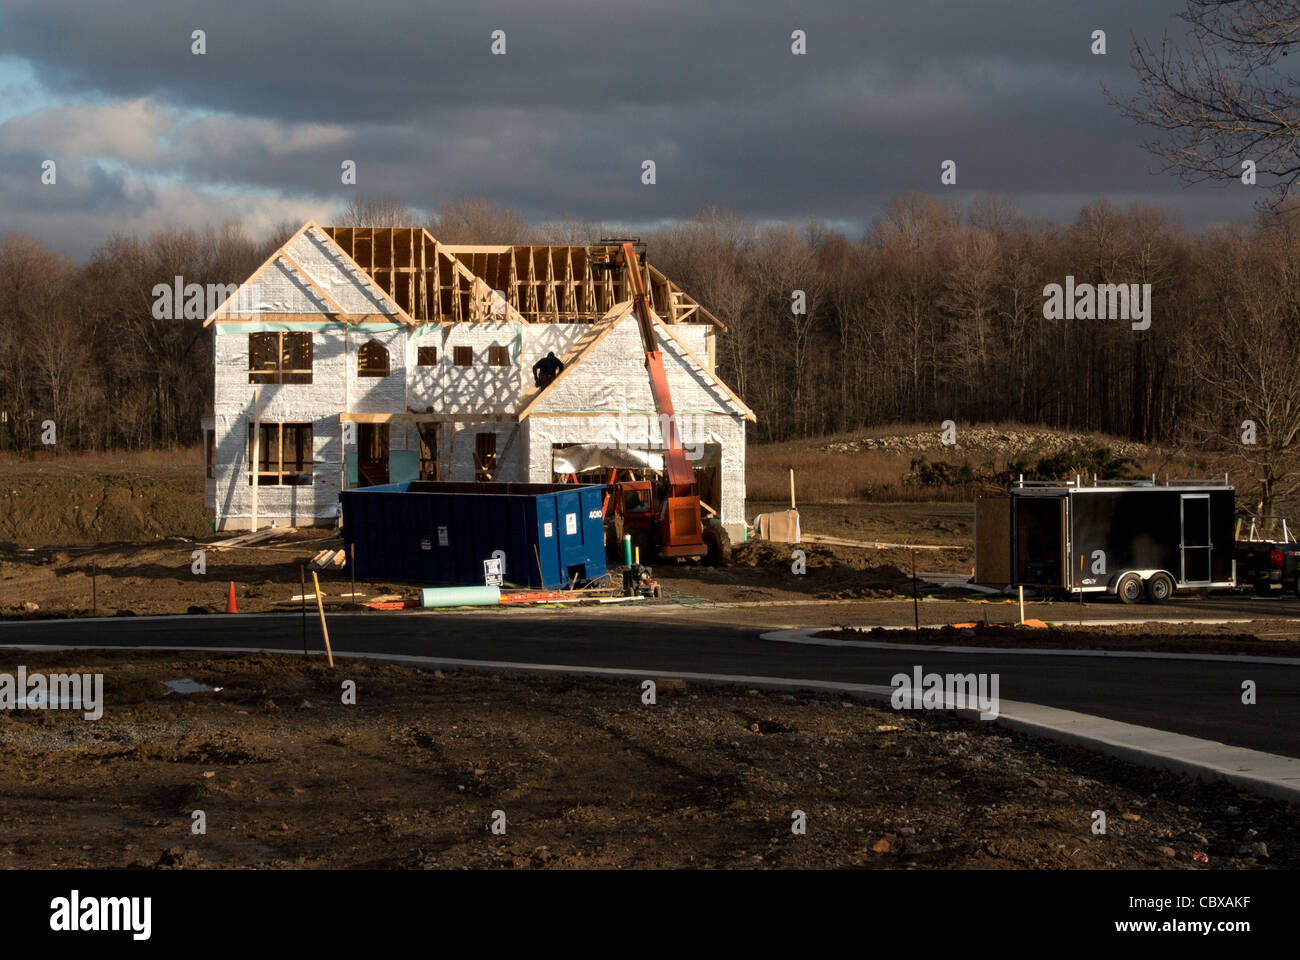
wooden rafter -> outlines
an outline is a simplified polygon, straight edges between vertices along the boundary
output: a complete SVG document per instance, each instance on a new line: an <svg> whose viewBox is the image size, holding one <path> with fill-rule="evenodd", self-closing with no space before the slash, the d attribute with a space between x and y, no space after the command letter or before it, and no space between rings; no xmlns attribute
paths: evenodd
<svg viewBox="0 0 1300 960"><path fill-rule="evenodd" d="M626 279L614 271L592 271L587 247L576 245L532 245L442 244L421 227L390 228L324 227L322 231L338 241L341 248L394 304L406 300L405 313L422 323L490 320L493 316L481 308L484 284L490 292L501 288L506 298L506 321L527 323L591 322L626 297ZM644 266L652 308L670 325L684 321L709 323L719 330L726 329L715 317L649 263ZM397 260L397 251L410 249L404 261Z"/></svg>
<svg viewBox="0 0 1300 960"><path fill-rule="evenodd" d="M349 314L314 278L285 251L281 251L279 258L287 263L291 268L305 279L311 288L317 292L327 304L333 308L335 315L345 316Z"/></svg>

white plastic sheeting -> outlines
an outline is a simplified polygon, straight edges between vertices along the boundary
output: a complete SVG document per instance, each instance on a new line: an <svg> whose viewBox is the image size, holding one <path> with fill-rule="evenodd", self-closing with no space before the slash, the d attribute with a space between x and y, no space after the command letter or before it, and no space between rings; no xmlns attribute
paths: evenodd
<svg viewBox="0 0 1300 960"><path fill-rule="evenodd" d="M638 469L663 470L663 447L604 447L594 444L576 444L553 450L553 471L560 474L579 473L601 469ZM714 442L687 448L688 458L694 453L698 453L699 457L690 459L691 466L698 468L717 467L721 462L721 440L714 435Z"/></svg>

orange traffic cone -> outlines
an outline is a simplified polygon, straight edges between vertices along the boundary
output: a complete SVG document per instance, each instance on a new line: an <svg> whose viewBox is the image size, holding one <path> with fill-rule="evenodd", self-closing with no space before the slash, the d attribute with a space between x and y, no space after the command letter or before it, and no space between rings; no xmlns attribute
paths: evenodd
<svg viewBox="0 0 1300 960"><path fill-rule="evenodd" d="M231 581L229 585L228 608L227 612L233 614L238 613L236 601L235 588L233 581Z"/></svg>

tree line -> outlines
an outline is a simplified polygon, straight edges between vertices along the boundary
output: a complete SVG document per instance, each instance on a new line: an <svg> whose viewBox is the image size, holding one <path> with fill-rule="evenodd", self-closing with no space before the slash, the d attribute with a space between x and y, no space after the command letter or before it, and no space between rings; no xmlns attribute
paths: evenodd
<svg viewBox="0 0 1300 960"><path fill-rule="evenodd" d="M892 201L860 237L849 239L820 222L759 224L733 212L711 209L645 235L647 258L725 323L717 355L720 373L757 413L751 442L806 438L888 422L1011 421L1104 432L1148 443L1209 445L1275 460L1282 475L1300 429L1300 224L1287 203L1264 210L1255 221L1188 229L1163 208L1090 203L1068 224L1022 217L1007 197L979 196L965 205L911 192ZM0 237L0 450L38 447L42 420L55 420L63 449L137 449L194 443L212 392L211 337L198 320L154 320L152 288L178 275L197 283L241 283L295 228L286 224L259 240L235 224L202 231L165 231L143 238L115 235L81 264L21 234ZM451 243L585 243L620 229L574 218L532 225L521 214L478 199L447 204L425 222L435 237ZM1076 284L1151 284L1149 327L1139 330L1124 319L1046 319L1045 288L1069 278ZM339 223L381 226L421 223L419 215L390 200L361 197L340 213ZM1242 443L1246 421L1253 423L1253 443Z"/></svg>

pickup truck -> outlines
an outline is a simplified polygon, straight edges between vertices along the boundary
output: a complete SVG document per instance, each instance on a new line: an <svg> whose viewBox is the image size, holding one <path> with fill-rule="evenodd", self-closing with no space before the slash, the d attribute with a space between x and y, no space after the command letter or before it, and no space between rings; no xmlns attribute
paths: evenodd
<svg viewBox="0 0 1300 960"><path fill-rule="evenodd" d="M1290 593L1300 596L1300 544L1291 537L1287 519L1283 517L1250 514L1238 520L1238 536L1234 548L1237 584L1252 588L1258 596L1267 596L1274 592L1274 586L1280 587L1279 595ZM1241 536L1242 528L1249 522L1245 538Z"/></svg>

